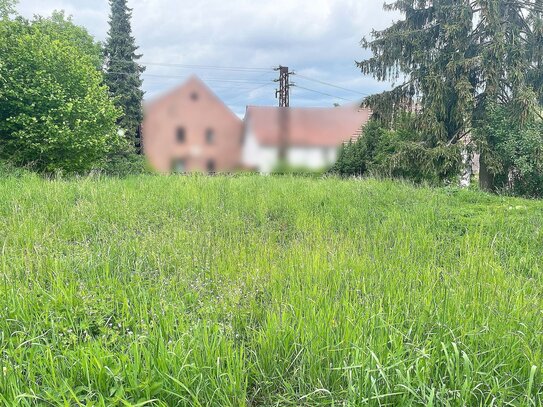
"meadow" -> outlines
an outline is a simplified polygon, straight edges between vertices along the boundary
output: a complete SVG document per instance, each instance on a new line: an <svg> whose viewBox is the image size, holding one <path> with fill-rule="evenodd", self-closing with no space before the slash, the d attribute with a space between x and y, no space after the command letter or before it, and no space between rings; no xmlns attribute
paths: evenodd
<svg viewBox="0 0 543 407"><path fill-rule="evenodd" d="M540 406L543 402L543 203L452 188L435 189L388 181L245 176L142 176L125 179L46 180L35 176L0 178L0 405L12 406L367 406Z"/></svg>

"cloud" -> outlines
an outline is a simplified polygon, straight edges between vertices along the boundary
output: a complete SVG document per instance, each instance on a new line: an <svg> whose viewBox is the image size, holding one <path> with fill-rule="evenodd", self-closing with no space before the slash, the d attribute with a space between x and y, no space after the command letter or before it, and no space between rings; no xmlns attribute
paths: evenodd
<svg viewBox="0 0 543 407"><path fill-rule="evenodd" d="M132 28L144 62L149 63L144 78L146 97L151 98L178 84L192 73L196 73L205 80L210 78L209 85L237 114L243 113L246 104L276 104L274 95L276 72L270 68L282 64L303 75L351 89L359 93L350 92L298 77L292 77L300 86L336 96L332 97L298 88L293 89L291 105L329 106L344 99L357 99L360 95L380 91L390 86L361 75L355 66L355 61L365 58L368 54L360 48L359 41L372 30L385 28L397 15L383 11L381 0L197 0L181 2L177 0L128 0L133 10ZM84 26L98 39L105 40L108 27L109 4L104 0L20 0L19 13L29 17L34 14L49 15L54 9L63 9L74 17L76 23ZM216 68L193 68L175 65L201 65L221 67L257 67L269 70L228 70Z"/></svg>

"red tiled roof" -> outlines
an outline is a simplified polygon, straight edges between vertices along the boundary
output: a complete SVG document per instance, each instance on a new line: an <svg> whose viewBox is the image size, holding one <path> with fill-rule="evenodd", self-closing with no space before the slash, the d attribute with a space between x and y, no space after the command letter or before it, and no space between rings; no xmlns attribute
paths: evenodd
<svg viewBox="0 0 543 407"><path fill-rule="evenodd" d="M307 146L328 147L337 146L344 142L349 140L358 133L361 127L368 121L371 114L369 110L351 106L324 108L288 108L253 106L247 106L245 120L248 127L262 145L276 146L280 144L282 128L282 119L287 122L287 144L297 146Z"/></svg>

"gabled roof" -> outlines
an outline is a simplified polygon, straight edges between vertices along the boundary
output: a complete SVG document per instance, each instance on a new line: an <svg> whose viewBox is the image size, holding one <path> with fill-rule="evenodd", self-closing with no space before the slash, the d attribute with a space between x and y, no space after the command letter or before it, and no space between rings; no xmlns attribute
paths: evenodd
<svg viewBox="0 0 543 407"><path fill-rule="evenodd" d="M172 96L184 93L196 92L200 95L205 94L223 106L238 122L242 120L217 96L209 86L202 81L197 75L193 74L186 81L163 94L152 99L144 104L144 110L149 111L159 106L164 102L166 103Z"/></svg>
<svg viewBox="0 0 543 407"><path fill-rule="evenodd" d="M284 138L280 135L286 126L286 143L291 146L326 147L338 146L358 134L361 128L369 119L371 114L369 110L353 106L348 106L324 108L289 108L254 106L248 106L246 111L245 120L246 125L261 145L278 146Z"/></svg>

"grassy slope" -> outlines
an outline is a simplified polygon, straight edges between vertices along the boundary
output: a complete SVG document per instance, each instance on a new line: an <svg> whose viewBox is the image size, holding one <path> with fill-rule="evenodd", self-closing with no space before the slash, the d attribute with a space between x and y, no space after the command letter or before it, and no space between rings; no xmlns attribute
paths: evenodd
<svg viewBox="0 0 543 407"><path fill-rule="evenodd" d="M465 405L542 404L543 288L543 203L490 196L475 192L416 188L390 182L321 180L262 177L142 177L125 180L46 181L30 178L0 180L0 367L0 404L36 405L46 400L54 405L137 403L154 399L156 405Z"/></svg>

